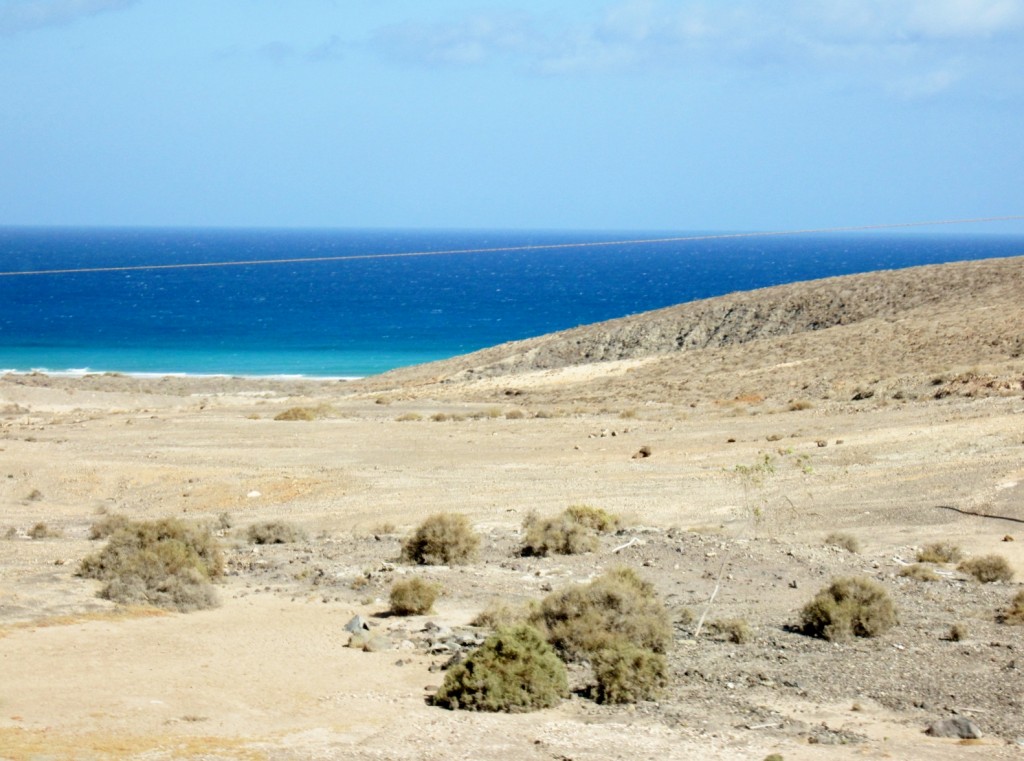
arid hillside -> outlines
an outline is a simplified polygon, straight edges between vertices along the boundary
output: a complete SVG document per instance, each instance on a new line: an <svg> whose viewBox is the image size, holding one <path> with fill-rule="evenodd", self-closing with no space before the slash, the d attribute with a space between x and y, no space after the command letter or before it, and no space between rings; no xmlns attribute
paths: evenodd
<svg viewBox="0 0 1024 761"><path fill-rule="evenodd" d="M1024 256L879 272L793 284L693 302L495 347L445 361L395 371L357 384L358 388L379 391L394 389L404 394L490 398L530 392L538 401L599 400L610 397L662 403L689 403L747 395L840 399L860 393L888 393L902 396L967 391L985 394L1017 379L1006 376L1006 362L1024 355Z"/></svg>

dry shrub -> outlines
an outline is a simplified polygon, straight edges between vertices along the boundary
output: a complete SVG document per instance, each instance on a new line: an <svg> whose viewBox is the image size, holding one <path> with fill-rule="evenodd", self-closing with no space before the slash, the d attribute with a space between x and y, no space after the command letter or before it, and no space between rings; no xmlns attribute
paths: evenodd
<svg viewBox="0 0 1024 761"><path fill-rule="evenodd" d="M505 412L505 418L509 420L517 420L525 418L525 413L519 409L513 409Z"/></svg>
<svg viewBox="0 0 1024 761"><path fill-rule="evenodd" d="M645 648L638 647L623 639L618 639L595 653L591 658L596 684L590 693L598 703L609 704L631 703L656 698L667 682L667 663L664 655Z"/></svg>
<svg viewBox="0 0 1024 761"><path fill-rule="evenodd" d="M806 634L834 641L846 639L851 636L872 637L882 634L897 623L896 610L886 590L879 584L869 579L860 577L835 579L830 586L820 591L801 611L802 630Z"/></svg>
<svg viewBox="0 0 1024 761"><path fill-rule="evenodd" d="M399 415L396 419L397 422L414 422L419 421L423 419L421 414L414 412L409 412Z"/></svg>
<svg viewBox="0 0 1024 761"><path fill-rule="evenodd" d="M482 711L524 712L554 706L568 694L566 668L552 648L534 627L523 625L511 628L501 628L490 637L463 662L449 669L443 684L431 701L435 705L448 708Z"/></svg>
<svg viewBox="0 0 1024 761"><path fill-rule="evenodd" d="M918 552L917 557L917 561L923 563L935 563L937 564L958 562L963 556L962 552L959 546L947 541L939 541L927 545Z"/></svg>
<svg viewBox="0 0 1024 761"><path fill-rule="evenodd" d="M920 563L916 563L902 568L899 574L902 577L924 582L930 582L939 581L939 576L926 564Z"/></svg>
<svg viewBox="0 0 1024 761"><path fill-rule="evenodd" d="M176 519L133 522L112 534L103 550L84 558L78 570L78 576L104 581L98 596L125 604L146 604L183 611L213 607L217 604L216 595L210 582L223 574L223 562L219 546L208 527L184 522Z"/></svg>
<svg viewBox="0 0 1024 761"><path fill-rule="evenodd" d="M264 521L251 525L246 532L246 536L249 542L260 545L281 544L303 541L306 537L305 532L292 524L282 521Z"/></svg>
<svg viewBox="0 0 1024 761"><path fill-rule="evenodd" d="M278 414L274 418L275 421L312 421L316 419L318 415L315 409L307 407L292 407Z"/></svg>
<svg viewBox="0 0 1024 761"><path fill-rule="evenodd" d="M619 516L608 512L600 508L580 504L571 506L563 513L577 523L600 533L609 533L618 530L621 524L621 520Z"/></svg>
<svg viewBox="0 0 1024 761"><path fill-rule="evenodd" d="M1024 625L1024 590L1020 590L1015 595L1006 611L998 617L1001 623L1013 625Z"/></svg>
<svg viewBox="0 0 1024 761"><path fill-rule="evenodd" d="M441 590L440 586L417 577L395 582L390 590L390 610L393 614L402 616L411 615L422 615L430 612Z"/></svg>
<svg viewBox="0 0 1024 761"><path fill-rule="evenodd" d="M45 522L38 522L29 530L28 535L30 539L37 540L52 538L57 538L63 535L60 529L51 529Z"/></svg>
<svg viewBox="0 0 1024 761"><path fill-rule="evenodd" d="M402 544L402 556L404 560L423 565L451 565L468 563L475 557L479 544L479 538L473 530L467 518L462 514L441 513L428 517Z"/></svg>
<svg viewBox="0 0 1024 761"><path fill-rule="evenodd" d="M120 530L128 528L133 525L133 521L126 516L119 514L109 514L104 516L90 527L89 534L89 539L94 540L105 539Z"/></svg>
<svg viewBox="0 0 1024 761"><path fill-rule="evenodd" d="M1007 561L1003 556L991 554L963 560L958 566L957 570L969 574L982 583L991 583L999 581L1010 582L1014 574Z"/></svg>
<svg viewBox="0 0 1024 761"><path fill-rule="evenodd" d="M555 648L569 658L591 655L622 640L657 653L664 653L672 642L672 629L667 611L651 585L642 579L631 568L619 567L606 572L586 585L574 585L552 593L545 598L531 620L544 633Z"/></svg>
<svg viewBox="0 0 1024 761"><path fill-rule="evenodd" d="M747 644L753 640L753 631L749 624L743 619L724 619L709 623L708 630L712 635L717 636L735 644Z"/></svg>
<svg viewBox="0 0 1024 761"><path fill-rule="evenodd" d="M525 556L536 556L543 557L551 554L570 555L595 551L599 546L597 533L606 533L616 530L620 524L620 518L601 509L585 505L569 506L562 514L553 518L541 519L532 513L524 521L525 536L521 554Z"/></svg>
<svg viewBox="0 0 1024 761"><path fill-rule="evenodd" d="M958 642L966 640L969 636L969 632L965 624L959 623L955 623L950 626L946 639L952 642Z"/></svg>
<svg viewBox="0 0 1024 761"><path fill-rule="evenodd" d="M475 616L471 622L471 626L494 629L516 626L527 623L535 611L537 606L533 602L523 605L513 605L499 599L495 599L490 602L485 609Z"/></svg>
<svg viewBox="0 0 1024 761"><path fill-rule="evenodd" d="M552 554L565 555L581 554L595 551L598 547L598 540L594 531L563 514L553 518L541 519L533 515L524 522L525 536L521 552L523 556L545 557Z"/></svg>
<svg viewBox="0 0 1024 761"><path fill-rule="evenodd" d="M828 546L834 546L845 550L851 553L858 553L860 550L859 540L851 534L840 532L833 532L824 539L824 544Z"/></svg>

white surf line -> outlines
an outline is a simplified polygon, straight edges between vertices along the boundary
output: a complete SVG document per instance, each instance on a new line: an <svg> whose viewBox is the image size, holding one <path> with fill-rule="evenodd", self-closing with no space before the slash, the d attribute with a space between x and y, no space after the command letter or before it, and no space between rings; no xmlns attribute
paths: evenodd
<svg viewBox="0 0 1024 761"><path fill-rule="evenodd" d="M308 257L206 262L113 266L13 271L0 271L0 277L143 271L294 264L457 255L580 248L626 245L806 235L976 223L985 223L1024 220L1024 215L875 224L777 231L762 231L600 241L541 244L465 249L387 253L355 254L324 257Z"/></svg>

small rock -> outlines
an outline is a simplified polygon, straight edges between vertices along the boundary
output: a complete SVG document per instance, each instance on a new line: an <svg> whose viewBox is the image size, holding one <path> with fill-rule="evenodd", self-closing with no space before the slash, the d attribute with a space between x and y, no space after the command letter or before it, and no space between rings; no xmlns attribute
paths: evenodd
<svg viewBox="0 0 1024 761"><path fill-rule="evenodd" d="M933 722L924 732L930 736L937 737L967 739L980 739L982 734L979 728L968 719L959 715L949 718Z"/></svg>
<svg viewBox="0 0 1024 761"><path fill-rule="evenodd" d="M383 635L373 635L367 639L362 648L364 652L370 653L387 651L393 649L393 644L389 638Z"/></svg>
<svg viewBox="0 0 1024 761"><path fill-rule="evenodd" d="M641 446L639 450L632 456L632 459L641 459L646 458L651 456L652 452L650 446Z"/></svg>

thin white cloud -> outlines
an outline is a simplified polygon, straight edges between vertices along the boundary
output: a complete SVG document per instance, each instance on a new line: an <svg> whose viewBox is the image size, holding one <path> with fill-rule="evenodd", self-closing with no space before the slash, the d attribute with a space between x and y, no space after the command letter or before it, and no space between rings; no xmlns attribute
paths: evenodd
<svg viewBox="0 0 1024 761"><path fill-rule="evenodd" d="M61 26L73 23L81 19L109 12L122 10L136 3L138 0L0 0L0 33L11 34L47 27Z"/></svg>
<svg viewBox="0 0 1024 761"><path fill-rule="evenodd" d="M766 3L762 0L736 0L728 3L696 0L622 0L606 4L584 18L518 13L478 13L454 20L426 22L409 21L379 29L371 42L380 53L406 63L473 67L507 59L525 71L553 75L623 71L630 72L687 71L693 73L732 71L755 76L766 69L796 77L808 75L832 77L838 85L864 84L888 91L933 95L968 82L970 73L992 66L1004 70L1011 48L1024 48L1024 0L789 0L783 3Z"/></svg>

